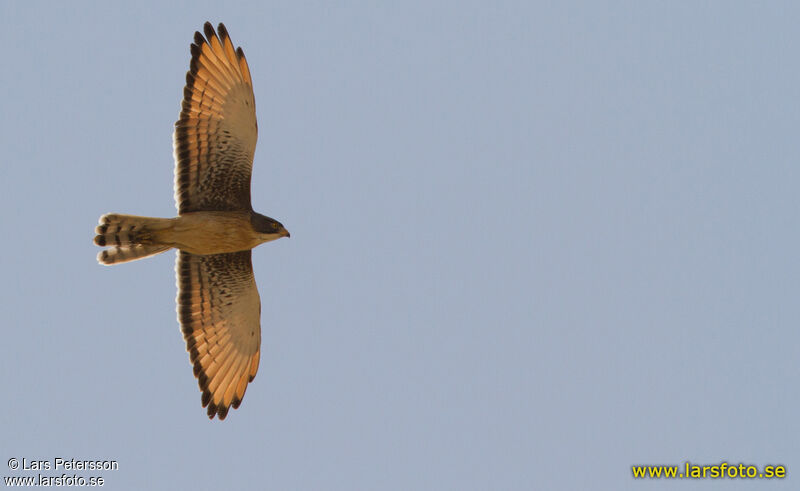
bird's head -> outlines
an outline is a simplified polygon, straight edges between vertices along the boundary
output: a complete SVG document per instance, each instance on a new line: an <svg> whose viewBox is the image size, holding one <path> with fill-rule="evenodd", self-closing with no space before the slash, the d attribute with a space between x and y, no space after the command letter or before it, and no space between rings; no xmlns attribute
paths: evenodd
<svg viewBox="0 0 800 491"><path fill-rule="evenodd" d="M282 237L290 237L290 234L280 222L269 217L253 212L251 216L251 223L255 231L260 235L264 242L275 240Z"/></svg>

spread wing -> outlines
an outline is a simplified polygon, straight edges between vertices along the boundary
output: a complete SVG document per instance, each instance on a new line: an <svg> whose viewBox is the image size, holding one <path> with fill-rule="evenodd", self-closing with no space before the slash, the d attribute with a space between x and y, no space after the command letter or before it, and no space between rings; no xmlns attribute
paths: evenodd
<svg viewBox="0 0 800 491"><path fill-rule="evenodd" d="M251 210L250 185L253 159L257 138L257 128L254 97L249 69L242 48L235 49L223 24L218 25L219 37L209 22L204 25L205 38L197 31L191 48L192 60L187 74L181 113L173 134L175 159L175 202L180 214L195 211L228 211Z"/></svg>
<svg viewBox="0 0 800 491"><path fill-rule="evenodd" d="M260 298L254 278L250 250L240 252L206 255L196 255L179 250L176 262L176 271L178 287L177 308L179 320L202 395L202 404L211 419L216 415L221 420L225 418L230 407L238 408L245 393L248 383L254 379L259 365L260 347Z"/></svg>

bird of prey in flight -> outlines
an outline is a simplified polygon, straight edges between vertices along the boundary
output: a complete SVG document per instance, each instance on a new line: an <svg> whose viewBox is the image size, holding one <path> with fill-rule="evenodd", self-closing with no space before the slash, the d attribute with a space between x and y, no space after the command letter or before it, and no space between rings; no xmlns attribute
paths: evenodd
<svg viewBox="0 0 800 491"><path fill-rule="evenodd" d="M103 214L96 229L95 245L108 248L98 254L98 261L105 265L115 265L177 248L176 269L178 294L176 300L178 317L202 395L201 400L210 418L225 419L230 407L239 408L248 384L257 374L260 352L260 300L251 263L251 249L262 243L290 235L279 221L252 211L250 189L252 166L257 137L255 105L250 71L241 47L235 49L223 24L216 31L208 21L204 26L205 38L200 32L195 33L180 115L173 134L175 167L175 201L179 216L172 218L155 218L118 214Z"/></svg>

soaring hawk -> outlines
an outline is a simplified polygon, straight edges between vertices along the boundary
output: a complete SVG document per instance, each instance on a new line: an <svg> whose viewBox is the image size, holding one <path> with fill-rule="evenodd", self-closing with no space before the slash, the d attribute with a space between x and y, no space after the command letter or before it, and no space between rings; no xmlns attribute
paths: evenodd
<svg viewBox="0 0 800 491"><path fill-rule="evenodd" d="M94 241L98 246L109 247L97 255L100 264L113 265L142 258L176 248L177 304L178 317L202 395L202 404L210 418L225 419L230 407L237 408L258 369L260 348L260 300L251 264L251 249L262 243L290 235L279 221L252 211L250 191L252 165L257 137L255 104L250 73L242 48L235 49L223 24L219 24L217 33L210 23L205 23L204 34L195 33L180 116L174 131L175 199L178 215L174 218L154 218L108 213L100 218Z"/></svg>

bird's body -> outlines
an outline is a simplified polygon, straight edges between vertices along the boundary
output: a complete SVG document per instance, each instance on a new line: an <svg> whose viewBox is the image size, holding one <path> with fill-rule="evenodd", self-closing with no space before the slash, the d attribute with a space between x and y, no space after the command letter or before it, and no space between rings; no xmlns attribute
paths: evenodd
<svg viewBox="0 0 800 491"><path fill-rule="evenodd" d="M187 74L181 113L174 132L175 198L178 214L176 218L156 218L119 214L103 214L96 229L95 244L108 248L97 255L100 263L110 265L136 260L174 248L179 250L176 264L178 317L209 417L225 418L230 407L238 408L248 384L255 377L260 359L260 300L251 265L251 249L262 243L290 235L278 221L252 211L250 197L250 183L257 133L254 99L249 69L241 48L234 49L224 25L218 25L219 37L209 22L204 25L205 38L198 31L191 46L192 60Z"/></svg>
<svg viewBox="0 0 800 491"><path fill-rule="evenodd" d="M259 215L253 212L235 212L212 211L208 212L189 212L172 219L172 225L164 236L174 247L190 253L203 255L220 253L237 252L251 249L265 242L288 236L288 232L284 231L264 232L258 230L253 226L254 216ZM203 240L196 240L197 236L202 234Z"/></svg>
<svg viewBox="0 0 800 491"><path fill-rule="evenodd" d="M263 216L251 211L200 211L185 213L173 218L158 218L119 214L108 214L101 217L97 230L96 244L102 246L112 246L122 249L136 245L148 246L159 249L158 253L173 247L189 253L204 255L249 250L263 243L290 235L285 230L265 231L259 232L252 223L258 218ZM115 255L112 250L100 252L99 261L108 265L140 258L150 254L122 259L121 255Z"/></svg>

